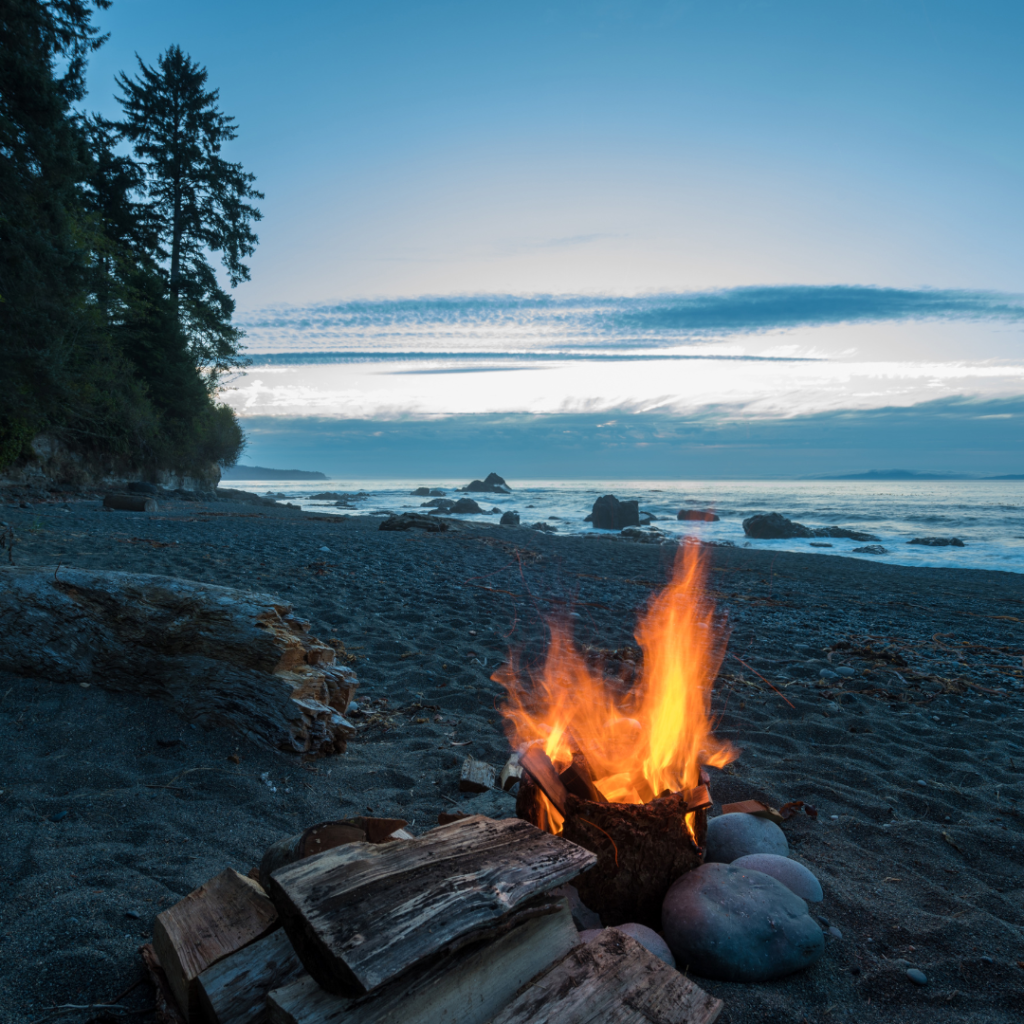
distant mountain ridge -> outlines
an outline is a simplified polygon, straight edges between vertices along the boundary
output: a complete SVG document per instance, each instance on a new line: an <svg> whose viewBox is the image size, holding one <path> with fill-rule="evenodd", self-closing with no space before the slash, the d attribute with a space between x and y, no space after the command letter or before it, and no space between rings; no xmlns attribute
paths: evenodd
<svg viewBox="0 0 1024 1024"><path fill-rule="evenodd" d="M222 479L237 480L324 480L328 479L324 473L316 471L286 470L259 467L239 466L222 469Z"/></svg>
<svg viewBox="0 0 1024 1024"><path fill-rule="evenodd" d="M900 469L874 470L853 474L818 476L802 478L812 480L866 480L889 481L920 480L924 481L933 480L1005 480L1024 479L1024 474L1003 475L995 476L980 476L963 474L924 473Z"/></svg>

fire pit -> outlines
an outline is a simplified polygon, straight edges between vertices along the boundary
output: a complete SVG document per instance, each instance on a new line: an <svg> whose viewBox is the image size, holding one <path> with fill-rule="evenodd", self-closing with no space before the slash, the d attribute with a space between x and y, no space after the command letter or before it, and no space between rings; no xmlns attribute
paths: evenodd
<svg viewBox="0 0 1024 1024"><path fill-rule="evenodd" d="M706 567L696 544L683 544L679 550L670 584L651 600L635 631L643 658L632 685L608 676L604 666L592 668L574 646L566 621L552 621L550 646L541 671L523 677L513 660L493 677L509 692L504 712L509 737L523 769L517 801L517 815L554 834L560 834L597 854L599 862L576 881L583 902L600 914L606 926L631 921L659 928L662 900L673 881L702 862L707 810L711 803L703 765L724 766L737 756L731 745L714 737L710 712L711 687L724 655L725 638L704 590Z"/></svg>

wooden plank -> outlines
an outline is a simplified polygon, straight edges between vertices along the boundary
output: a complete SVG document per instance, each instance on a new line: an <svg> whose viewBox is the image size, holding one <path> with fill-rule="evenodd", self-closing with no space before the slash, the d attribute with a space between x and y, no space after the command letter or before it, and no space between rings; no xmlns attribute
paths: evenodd
<svg viewBox="0 0 1024 1024"><path fill-rule="evenodd" d="M153 945L179 1007L189 1023L201 1021L197 978L209 967L262 937L278 926L277 910L258 883L234 870L227 869L155 918L153 930Z"/></svg>
<svg viewBox="0 0 1024 1024"><path fill-rule="evenodd" d="M539 744L533 744L520 754L520 762L531 778L563 816L566 814L567 798L568 794L551 760Z"/></svg>
<svg viewBox="0 0 1024 1024"><path fill-rule="evenodd" d="M496 821L478 814L434 829L417 839L377 845L355 843L324 852L272 873L269 890L291 942L307 970L325 990L352 997L370 992L422 961L480 938L492 928L508 928L503 919L532 898L572 878L597 862L595 854L518 819Z"/></svg>
<svg viewBox="0 0 1024 1024"><path fill-rule="evenodd" d="M268 1024L485 1024L512 999L520 987L580 942L566 903L562 899L557 913L529 920L495 940L462 951L398 979L371 995L355 1001L325 992L308 976L270 994L268 1001Z"/></svg>
<svg viewBox="0 0 1024 1024"><path fill-rule="evenodd" d="M685 976L656 957L630 937L613 929L605 929L589 943L576 947L546 973L537 978L509 1005L493 1018L492 1024L604 1024L711 1024L720 1014L723 1004L693 983Z"/></svg>
<svg viewBox="0 0 1024 1024"><path fill-rule="evenodd" d="M462 766L459 785L459 790L463 792L472 792L477 793L489 791L494 785L496 772L493 766L485 762L479 761L471 756L467 756Z"/></svg>
<svg viewBox="0 0 1024 1024"><path fill-rule="evenodd" d="M505 791L509 791L515 784L519 782L522 776L523 770L518 753L514 752L510 757L503 768L500 777L500 782L501 788Z"/></svg>
<svg viewBox="0 0 1024 1024"><path fill-rule="evenodd" d="M282 928L247 946L204 971L198 978L199 998L206 1021L210 1024L264 1024L267 1018L267 996L270 991L288 984L301 977L308 977Z"/></svg>

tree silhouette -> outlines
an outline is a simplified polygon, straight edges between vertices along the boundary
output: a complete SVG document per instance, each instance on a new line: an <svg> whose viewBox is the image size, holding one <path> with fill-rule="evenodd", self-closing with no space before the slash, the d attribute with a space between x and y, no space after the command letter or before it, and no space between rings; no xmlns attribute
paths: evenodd
<svg viewBox="0 0 1024 1024"><path fill-rule="evenodd" d="M250 201L264 198L252 185L256 177L220 156L223 145L237 137L235 120L218 109L219 90L207 90L208 71L173 45L150 68L136 55L141 73L136 80L122 72L117 79L124 116L115 126L131 144L144 176L139 188L148 204L148 218L155 237L155 259L161 267L175 314L188 339L195 363L206 371L211 388L224 371L240 364L239 345L242 333L230 324L235 302L220 285L208 254L218 252L232 287L249 279L249 269L243 261L253 253L258 240L250 224L261 219L261 213Z"/></svg>

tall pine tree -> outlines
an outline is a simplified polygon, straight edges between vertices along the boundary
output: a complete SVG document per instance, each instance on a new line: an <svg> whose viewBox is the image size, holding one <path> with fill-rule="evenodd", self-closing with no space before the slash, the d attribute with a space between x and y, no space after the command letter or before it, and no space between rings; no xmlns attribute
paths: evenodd
<svg viewBox="0 0 1024 1024"><path fill-rule="evenodd" d="M124 118L115 126L131 144L143 173L142 191L149 206L149 223L156 233L156 254L179 325L187 336L195 364L205 372L211 388L224 371L241 364L239 345L242 333L230 323L235 302L221 286L208 254L218 252L232 287L250 278L244 259L252 255L258 240L250 225L262 217L251 201L264 198L253 186L255 176L221 157L222 146L236 137L235 121L218 109L219 91L207 89L208 71L173 45L150 67L137 57L141 75L136 80L123 73L118 77Z"/></svg>

